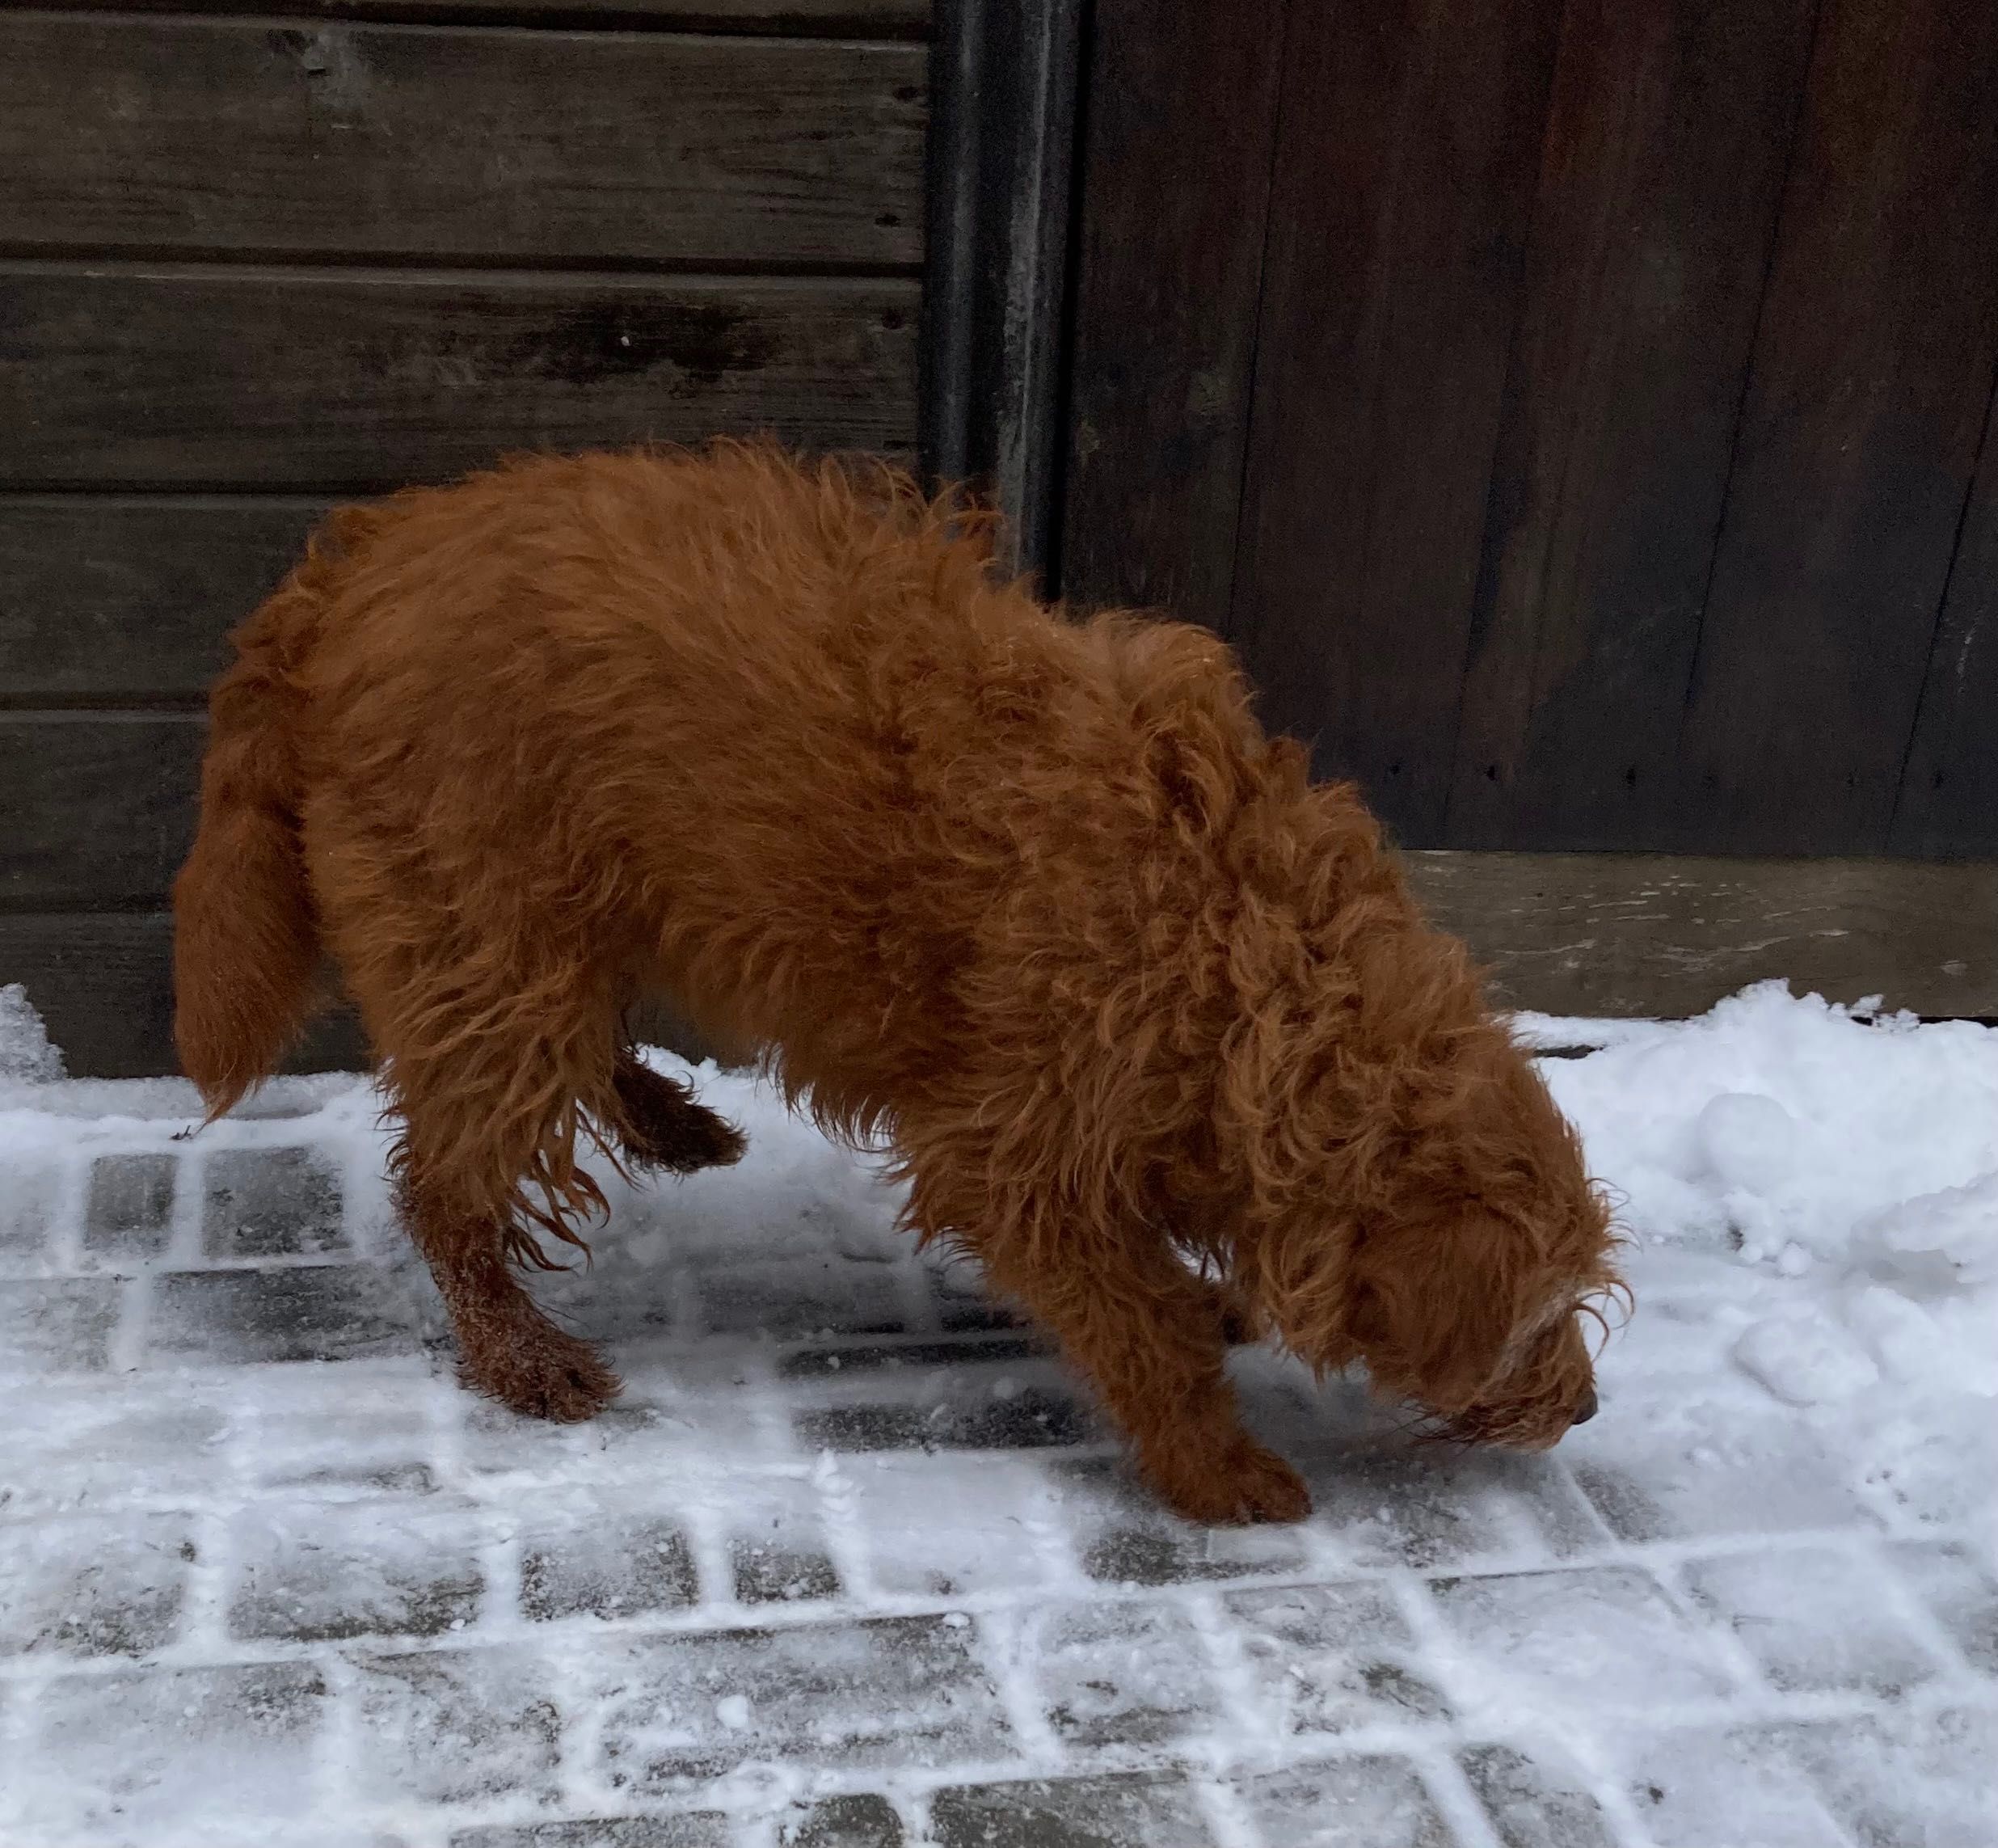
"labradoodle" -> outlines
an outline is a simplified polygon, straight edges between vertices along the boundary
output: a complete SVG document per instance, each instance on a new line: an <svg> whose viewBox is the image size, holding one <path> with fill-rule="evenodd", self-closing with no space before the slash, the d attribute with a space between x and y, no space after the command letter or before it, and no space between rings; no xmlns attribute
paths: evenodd
<svg viewBox="0 0 1998 1848"><path fill-rule="evenodd" d="M752 1052L829 1133L891 1151L916 1234L966 1247L1089 1379L1163 1500L1198 1521L1295 1520L1309 1510L1300 1478L1243 1428L1224 1368L1230 1333L1275 1339L1319 1370L1364 1362L1376 1386L1461 1438L1541 1448L1595 1408L1584 1320L1618 1290L1608 1215L1570 1127L1482 995L1461 944L1427 927L1354 790L1310 783L1301 749L1262 733L1227 649L1202 630L1113 613L1074 620L992 575L989 525L884 466L800 462L767 445L536 459L331 516L287 580L235 635L238 659L213 690L199 835L175 888L178 1048L215 1116L273 1069L321 998L318 969L329 951L370 1036L400 1129L394 1158L402 1210L450 1310L466 1379L519 1411L581 1420L618 1390L600 1355L541 1314L514 1275L603 1208L578 1141L633 1167L682 1172L739 1158L737 1131L634 1055L624 1022L634 999L664 997L715 1044Z"/></svg>

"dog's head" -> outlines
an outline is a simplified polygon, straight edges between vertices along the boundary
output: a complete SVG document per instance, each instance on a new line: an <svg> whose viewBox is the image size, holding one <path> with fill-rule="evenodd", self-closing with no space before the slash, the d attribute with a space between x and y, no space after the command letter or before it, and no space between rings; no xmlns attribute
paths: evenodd
<svg viewBox="0 0 1998 1848"><path fill-rule="evenodd" d="M1376 1185L1359 1188L1349 1217L1333 1205L1318 1228L1296 1224L1273 1241L1282 1261L1262 1268L1260 1308L1288 1346L1322 1370L1362 1361L1379 1393L1420 1409L1442 1436L1525 1449L1545 1449L1596 1410L1589 1328L1604 1327L1604 1307L1626 1293L1611 1260L1615 1242L1607 1201L1587 1177L1579 1141L1525 1057L1496 1042L1477 1081L1429 1120L1402 1127L1393 1154L1375 1162ZM1328 1189L1350 1180L1350 1163L1329 1164Z"/></svg>

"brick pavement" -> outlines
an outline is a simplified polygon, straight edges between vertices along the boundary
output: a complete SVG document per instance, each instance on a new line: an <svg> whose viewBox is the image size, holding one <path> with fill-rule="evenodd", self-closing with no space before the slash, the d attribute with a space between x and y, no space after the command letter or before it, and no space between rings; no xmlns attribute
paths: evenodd
<svg viewBox="0 0 1998 1848"><path fill-rule="evenodd" d="M1305 1527L1208 1533L1168 1519L1128 1485L1093 1417L1036 1340L978 1297L975 1281L910 1256L857 1190L768 1176L737 1226L717 1227L671 1187L622 1205L589 1273L545 1291L576 1327L613 1340L629 1390L596 1424L571 1430L523 1424L449 1384L435 1301L389 1219L370 1144L275 1115L173 1143L166 1122L99 1124L1 1173L0 1840L15 1848L292 1844L312 1848L1987 1848L1998 1610L1988 1538L1840 1475L1779 1407L1736 1424L1724 1454L1689 1453L1671 1424L1686 1382L1642 1368L1599 1421L1547 1458L1415 1450L1350 1386L1315 1394L1274 1361L1245 1358L1250 1416L1305 1467L1320 1506Z"/></svg>

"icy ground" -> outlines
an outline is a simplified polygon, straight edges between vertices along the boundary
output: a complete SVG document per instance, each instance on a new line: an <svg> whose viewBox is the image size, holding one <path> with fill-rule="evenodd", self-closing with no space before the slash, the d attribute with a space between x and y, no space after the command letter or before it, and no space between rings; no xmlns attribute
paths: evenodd
<svg viewBox="0 0 1998 1848"><path fill-rule="evenodd" d="M1603 1361L1601 1416L1541 1459L1414 1450L1351 1384L1318 1391L1272 1357L1241 1357L1250 1418L1307 1469L1319 1510L1306 1527L1212 1533L1176 1525L1125 1485L1090 1415L1035 1340L980 1299L975 1277L919 1263L888 1230L892 1200L744 1078L706 1073L705 1091L752 1133L743 1168L618 1199L593 1270L546 1293L618 1352L630 1390L609 1416L578 1430L522 1424L451 1385L433 1298L386 1213L372 1096L353 1079L295 1080L192 1141L182 1087L60 1082L18 997L0 994L0 1830L5 1848L1992 1848L1997 1839L1998 1032L1860 1018L1760 988L1683 1027L1523 1021L1545 1062L1600 1171L1626 1195L1638 1314Z"/></svg>

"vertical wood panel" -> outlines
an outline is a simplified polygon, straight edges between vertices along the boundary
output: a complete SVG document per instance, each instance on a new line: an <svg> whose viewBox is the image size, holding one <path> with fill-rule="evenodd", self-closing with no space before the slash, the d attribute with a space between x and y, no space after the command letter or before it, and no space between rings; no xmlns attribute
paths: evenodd
<svg viewBox="0 0 1998 1848"><path fill-rule="evenodd" d="M1072 363L1072 410L1060 587L1081 602L1167 605L1177 615L1225 629L1229 601L1284 22L1284 0L1099 0L1084 128L1084 188Z"/></svg>
<svg viewBox="0 0 1998 1848"><path fill-rule="evenodd" d="M1987 409L1979 464L1950 571L1949 585L1894 821L1891 844L1895 853L1932 857L1998 857L1998 386Z"/></svg>
<svg viewBox="0 0 1998 1848"><path fill-rule="evenodd" d="M1652 842L1668 822L1676 754L1772 241L1808 65L1815 0L1573 0L1566 12L1535 211L1523 314L1494 475L1446 834L1453 846L1625 849Z"/></svg>
<svg viewBox="0 0 1998 1848"><path fill-rule="evenodd" d="M1387 0L1367 6L1299 5L1291 21L1235 606L1235 626L1271 724L1313 740L1321 771L1358 776L1383 814L1412 843L1433 842L1443 822L1473 587L1560 18L1558 0Z"/></svg>
<svg viewBox="0 0 1998 1848"><path fill-rule="evenodd" d="M1756 352L1684 736L1681 846L1728 852L1867 853L1884 848L1998 357L1998 7L1986 0L1826 0Z"/></svg>

